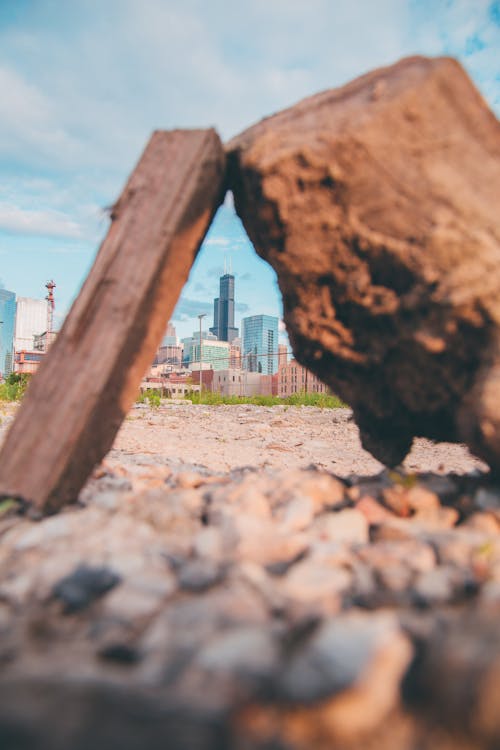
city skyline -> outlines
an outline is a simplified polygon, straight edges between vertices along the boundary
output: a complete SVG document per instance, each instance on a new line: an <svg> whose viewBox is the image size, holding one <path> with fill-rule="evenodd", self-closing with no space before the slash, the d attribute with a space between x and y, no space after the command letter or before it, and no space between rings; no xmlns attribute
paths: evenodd
<svg viewBox="0 0 500 750"><path fill-rule="evenodd" d="M53 331L54 289L56 285L53 280L44 284L49 293L43 299L22 297L13 290L0 289L0 311L5 322L0 317L0 373L8 375L20 352L27 354L40 347L34 343L35 339L40 339L44 331L48 330L50 317L50 330ZM231 347L233 341L239 352L238 356L241 361L244 342L238 336L239 330L234 325L235 291L235 276L231 273L227 273L227 264L225 259L223 273L219 279L219 298L215 298L213 307L214 321L218 325L201 332L205 346L210 347L214 341L214 351L207 357L203 356L203 362L214 360L216 369L222 369L224 365L223 360L233 361L234 356ZM193 331L189 337L178 337L173 317L167 324L164 335L158 344L156 360L162 348L165 359L172 358L190 364L194 361L199 361L199 331ZM266 357L277 354L279 320L277 316L256 315L242 319L242 329L245 330L245 322L258 319L272 320L273 332L272 351L268 345L264 352L262 341L257 349L253 349L243 366L257 370L252 365L252 356L258 355L254 362L259 364L259 371L271 372L274 367L274 358L270 370ZM180 357L177 346L183 342L189 342L188 348ZM219 344L227 344L227 351L218 349ZM261 363L265 361L265 367L262 371ZM248 305L242 305L243 309L247 309Z"/></svg>
<svg viewBox="0 0 500 750"><path fill-rule="evenodd" d="M452 55L460 60L493 109L500 112L500 84L497 61L500 44L500 0L383 0L379 3L315 0L307 4L286 0L228 5L220 0L208 4L193 0L110 0L106 3L20 0L4 0L0 5L0 248L0 281L20 296L37 298L47 278L54 276L58 283L56 322L59 326L89 269L110 220L106 208L114 203L154 128L215 126L225 140L259 119L322 89L338 86L372 69L411 54ZM232 254L240 306L235 308L236 324L251 312L281 316L281 301L273 271L258 257L244 231L228 197L209 232L172 318L185 336L194 330L198 314L212 311L210 283L220 275L224 255Z"/></svg>
<svg viewBox="0 0 500 750"><path fill-rule="evenodd" d="M225 253L224 260L224 266L211 266L206 274L206 283L202 284L198 281L194 289L199 299L186 301L185 297L180 298L166 326L164 337L168 337L170 326L174 324L179 338L184 338L192 335L191 325L198 324L196 318L202 311L209 319L212 315L215 323L215 303L220 301L215 297L211 303L210 298L217 286L215 274L220 273L219 280L219 297L224 297L224 302L230 302L225 308L226 322L233 323L237 320L241 321L246 313L253 311L253 307L245 302L235 300L235 281L237 277L244 287L249 283L250 277L248 273L239 272L227 273L227 258ZM27 299L42 305L46 311L47 297L40 288L36 296L28 297L21 296L16 289L7 290L14 294L17 300ZM205 240L209 246L213 242L212 233L217 230L218 223L221 219L216 218ZM273 269L262 261L263 271L271 276L275 276ZM229 326L233 334L232 339L237 338L239 333L239 326ZM57 319L57 330L62 326L64 319L60 314ZM288 341L284 325L280 322L283 340ZM200 262L200 253L195 261L193 268ZM269 303L262 305L265 309L269 308ZM213 332L214 326L209 326L209 331ZM224 211L224 206L220 207L219 213ZM44 283L43 288L46 290L48 284ZM189 279L184 289L189 287ZM239 311L238 319L234 311ZM227 333L227 323L223 332ZM227 215L222 221L227 222ZM236 239L237 243L241 244L241 240ZM233 262L229 260L230 268ZM6 289L3 285L0 289ZM200 294L206 295L200 298ZM280 316L275 315L281 320ZM224 338L220 340L229 340Z"/></svg>
<svg viewBox="0 0 500 750"><path fill-rule="evenodd" d="M210 318L214 315L214 293L220 280L226 273L226 264L235 265L232 259L234 253L238 259L238 267L231 275L242 288L242 295L252 295L251 303L233 300L231 321L240 323L245 314L258 310L266 314L272 314L282 320L281 299L274 270L263 260L254 258L255 252L239 219L235 214L232 204L232 198L229 193L217 213L198 254L182 294L173 312L170 320L176 325L180 338L190 336L197 323L197 316L202 312ZM69 308L61 312L61 303L59 291L60 284L58 279L57 305L55 317L56 328L60 329ZM46 299L41 295L47 280L44 276L38 290L29 298L37 300ZM279 324L283 342L288 341L283 322ZM26 296L19 293L17 289L10 289L18 298ZM45 276L55 275L49 266ZM256 286L255 270L258 271L259 282ZM275 287L272 295L268 294L271 287ZM257 289L263 289L265 293L258 293ZM0 278L0 288L4 288Z"/></svg>

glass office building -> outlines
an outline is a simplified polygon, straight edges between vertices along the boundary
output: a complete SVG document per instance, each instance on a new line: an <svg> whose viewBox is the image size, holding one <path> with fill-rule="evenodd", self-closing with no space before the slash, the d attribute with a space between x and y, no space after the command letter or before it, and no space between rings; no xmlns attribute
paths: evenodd
<svg viewBox="0 0 500 750"><path fill-rule="evenodd" d="M228 369L230 362L230 342L207 339L202 339L202 368L207 367L214 370L219 370ZM199 335L193 343L191 351L191 359L189 365L193 370L200 370L200 354Z"/></svg>
<svg viewBox="0 0 500 750"><path fill-rule="evenodd" d="M275 374L278 370L278 318L273 316L265 315L248 316L242 320L243 360L243 368L249 371L267 374Z"/></svg>
<svg viewBox="0 0 500 750"><path fill-rule="evenodd" d="M0 288L0 375L4 377L8 376L13 370L14 342L14 338L16 311L16 297L15 293Z"/></svg>

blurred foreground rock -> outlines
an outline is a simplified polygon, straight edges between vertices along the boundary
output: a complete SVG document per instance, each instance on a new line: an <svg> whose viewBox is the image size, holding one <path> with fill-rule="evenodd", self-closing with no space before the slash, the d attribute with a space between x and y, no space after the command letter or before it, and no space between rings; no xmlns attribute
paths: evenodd
<svg viewBox="0 0 500 750"><path fill-rule="evenodd" d="M415 436L464 442L495 469L500 470L500 231L498 204L500 189L500 125L458 63L450 59L429 59L414 57L368 74L339 89L323 92L265 120L236 137L228 146L231 180L238 212L258 252L275 267L283 297L286 324L297 359L317 374L352 406L366 448L386 465L398 465L407 453Z"/></svg>
<svg viewBox="0 0 500 750"><path fill-rule="evenodd" d="M241 469L219 474L173 461L153 462L149 454L111 455L81 492L79 505L37 523L0 508L0 747L4 750L109 750L153 750L167 747L194 750L291 750L371 748L378 750L460 750L498 747L500 740L500 716L497 685L500 672L500 488L485 474L442 475L387 472L341 479L319 469Z"/></svg>

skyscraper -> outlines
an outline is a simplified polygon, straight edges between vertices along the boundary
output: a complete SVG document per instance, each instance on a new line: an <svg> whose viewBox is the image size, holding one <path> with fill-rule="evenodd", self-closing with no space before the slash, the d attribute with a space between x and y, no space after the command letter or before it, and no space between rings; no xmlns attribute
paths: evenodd
<svg viewBox="0 0 500 750"><path fill-rule="evenodd" d="M179 340L177 337L176 330L172 322L169 322L166 329L164 336L162 340L162 346L176 346L179 344Z"/></svg>
<svg viewBox="0 0 500 750"><path fill-rule="evenodd" d="M210 330L219 340L231 342L238 337L238 328L234 327L234 295L235 277L231 274L225 273L220 279L220 293L219 297L214 299L214 325Z"/></svg>
<svg viewBox="0 0 500 750"><path fill-rule="evenodd" d="M268 374L275 374L278 369L278 318L273 316L265 315L246 316L242 321L243 355L243 367L248 370Z"/></svg>
<svg viewBox="0 0 500 750"><path fill-rule="evenodd" d="M16 298L15 293L0 288L0 375L5 376L9 375L12 371L13 367L13 349L16 309Z"/></svg>

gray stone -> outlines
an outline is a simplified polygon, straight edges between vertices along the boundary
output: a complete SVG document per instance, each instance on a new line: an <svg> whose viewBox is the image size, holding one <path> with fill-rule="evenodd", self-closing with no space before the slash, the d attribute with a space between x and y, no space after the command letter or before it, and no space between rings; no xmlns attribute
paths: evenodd
<svg viewBox="0 0 500 750"><path fill-rule="evenodd" d="M343 734L355 734L361 728L366 731L378 725L399 701L400 683L412 657L412 646L400 630L396 619L389 614L365 615L354 613L325 622L303 647L284 664L278 683L279 694L284 698L295 703L316 703L336 696L339 700L338 704L330 702L328 713L334 727Z"/></svg>
<svg viewBox="0 0 500 750"><path fill-rule="evenodd" d="M268 627L260 627L252 626L237 628L221 634L204 646L198 654L196 660L197 664L204 669L211 672L228 672L247 677L260 677L272 674L278 660L278 650L277 645Z"/></svg>
<svg viewBox="0 0 500 750"><path fill-rule="evenodd" d="M116 491L108 490L109 491L99 492L92 496L92 501L94 505L105 510L110 511L114 511L117 509L119 502L119 495Z"/></svg>
<svg viewBox="0 0 500 750"><path fill-rule="evenodd" d="M424 542L413 539L407 541L401 540L390 540L382 541L360 548L357 552L357 557L377 572L401 565L416 573L426 573L434 570L436 563L436 557L432 547Z"/></svg>
<svg viewBox="0 0 500 750"><path fill-rule="evenodd" d="M280 522L281 530L285 533L302 531L307 528L313 519L314 515L314 508L313 501L308 496L297 496L288 502L276 519Z"/></svg>
<svg viewBox="0 0 500 750"><path fill-rule="evenodd" d="M467 568L471 563L471 558L475 550L481 549L482 546L489 543L490 538L477 530L468 528L465 525L452 530L430 535L430 540L436 550L438 560L441 565L452 565L461 568Z"/></svg>
<svg viewBox="0 0 500 750"><path fill-rule="evenodd" d="M348 590L351 584L352 576L348 570L341 568L330 569L316 562L305 559L292 567L285 577L283 588L284 593L291 601L310 605L312 608L315 603L323 603L327 612L336 611L339 606L339 596Z"/></svg>
<svg viewBox="0 0 500 750"><path fill-rule="evenodd" d="M201 558L209 558L218 562L224 555L225 541L223 535L220 529L213 526L208 527L203 527L196 536L193 543L193 550L196 555Z"/></svg>
<svg viewBox="0 0 500 750"><path fill-rule="evenodd" d="M236 576L240 576L242 580L248 584L257 592L268 609L272 613L284 613L286 606L286 599L281 587L278 583L276 577L269 574L266 569L259 565L250 561L245 561L239 564L234 574Z"/></svg>
<svg viewBox="0 0 500 750"><path fill-rule="evenodd" d="M50 545L56 541L65 537L70 533L70 526L68 516L64 515L60 515L49 518L42 523L36 523L30 524L26 530L18 537L14 547L19 551L42 546Z"/></svg>
<svg viewBox="0 0 500 750"><path fill-rule="evenodd" d="M377 577L381 585L394 592L404 592L409 588L413 579L413 571L405 565L401 564L399 565L393 565L379 569Z"/></svg>
<svg viewBox="0 0 500 750"><path fill-rule="evenodd" d="M203 591L217 584L223 580L224 576L224 570L222 566L216 562L205 559L194 559L183 564L178 572L178 582L181 589L188 591L196 592Z"/></svg>
<svg viewBox="0 0 500 750"><path fill-rule="evenodd" d="M70 614L84 609L97 599L103 596L120 583L121 579L114 571L106 567L92 567L85 565L80 565L69 575L59 581L53 588L53 596L62 602L65 613Z"/></svg>
<svg viewBox="0 0 500 750"><path fill-rule="evenodd" d="M422 574L415 580L414 589L416 594L429 604L441 604L452 600L459 577L457 570L450 566L440 566L433 570Z"/></svg>
<svg viewBox="0 0 500 750"><path fill-rule="evenodd" d="M128 577L122 585L118 587L107 596L103 604L103 612L110 617L117 618L123 621L133 623L142 618L149 617L160 608L162 602L176 591L176 583L173 575L167 569L155 572L149 571Z"/></svg>
<svg viewBox="0 0 500 750"><path fill-rule="evenodd" d="M22 574L14 570L5 578L0 582L0 598L16 606L21 606L26 604L36 589L36 583L30 571Z"/></svg>
<svg viewBox="0 0 500 750"><path fill-rule="evenodd" d="M478 490L474 498L474 503L479 510L488 511L500 515L500 488L489 487L483 487Z"/></svg>

